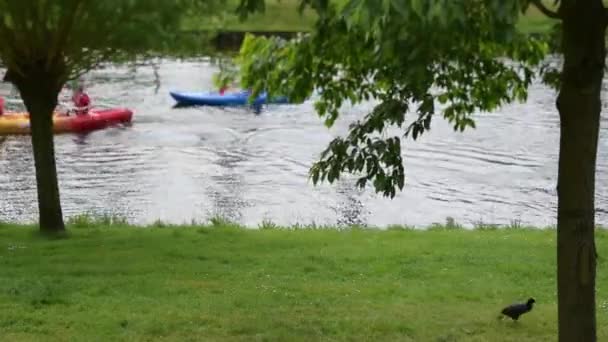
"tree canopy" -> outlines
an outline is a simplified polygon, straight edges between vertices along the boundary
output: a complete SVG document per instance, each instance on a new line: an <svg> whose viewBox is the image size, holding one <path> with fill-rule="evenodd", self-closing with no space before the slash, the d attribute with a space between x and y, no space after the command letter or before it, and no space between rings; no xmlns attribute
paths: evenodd
<svg viewBox="0 0 608 342"><path fill-rule="evenodd" d="M210 16L218 7L219 0L179 0L173 1L151 0L109 0L105 1L83 0L33 0L29 1L9 0L1 0L0 5L0 37L4 43L0 45L0 58L6 67L18 74L25 74L26 65L43 60L47 69L53 68L61 69L62 76L58 81L74 78L104 62L117 60L121 58L176 48L176 42L180 41L179 28L184 16L195 11L206 11Z"/></svg>

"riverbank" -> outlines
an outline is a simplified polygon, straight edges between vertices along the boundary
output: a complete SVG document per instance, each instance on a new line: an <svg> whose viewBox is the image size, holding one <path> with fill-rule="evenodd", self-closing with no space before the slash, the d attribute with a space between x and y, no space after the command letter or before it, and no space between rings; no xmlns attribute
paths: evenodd
<svg viewBox="0 0 608 342"><path fill-rule="evenodd" d="M316 15L313 10L307 9L301 14L298 12L299 0L266 0L266 11L253 13L244 21L240 21L236 15L228 14L214 20L210 20L205 17L191 17L182 24L185 31L208 31L231 32L305 32L310 31L313 27L316 19ZM535 33L546 32L555 21L548 18L543 14L534 6L530 6L526 13L520 17L519 28L526 33ZM237 4L235 3L229 4L230 8L236 8ZM551 8L553 7L553 1L546 5Z"/></svg>
<svg viewBox="0 0 608 342"><path fill-rule="evenodd" d="M246 33L252 33L258 35L275 35L287 38L295 37L298 33L310 31L313 27L316 19L316 14L311 10L307 9L301 15L298 11L298 0L267 0L265 11L261 13L257 12L250 15L246 21L240 21L237 15L225 15L220 19L210 20L205 17L191 17L184 22L182 28L186 34L195 34L205 37L210 36L212 45L216 50L225 52L238 51ZM531 5L526 13L519 18L518 27L522 32L530 34L544 33L551 29L555 21L548 18L535 7ZM231 7L236 8L236 3L232 3ZM553 7L551 2L548 6Z"/></svg>
<svg viewBox="0 0 608 342"><path fill-rule="evenodd" d="M313 340L512 341L554 341L556 337L555 258L555 230L510 229L492 230L433 229L425 231L394 229L384 231L370 230L273 229L247 230L220 223L207 227L143 228L122 226L120 222L111 228L84 220L72 225L67 239L49 241L37 236L33 227L0 227L0 340L14 341L53 340L159 340L170 341L203 340L226 341L271 340L309 341ZM608 246L608 235L604 230L596 232L600 258L598 272L598 340L608 339L608 272L603 265L603 252ZM530 296L536 297L537 306L517 323L497 319L500 308L516 300L523 300Z"/></svg>

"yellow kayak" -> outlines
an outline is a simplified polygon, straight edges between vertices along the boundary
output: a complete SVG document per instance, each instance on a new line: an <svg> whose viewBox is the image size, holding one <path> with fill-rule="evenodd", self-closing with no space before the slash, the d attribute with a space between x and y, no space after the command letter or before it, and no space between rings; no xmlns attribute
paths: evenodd
<svg viewBox="0 0 608 342"><path fill-rule="evenodd" d="M112 125L131 122L133 111L123 108L113 108L109 109L91 109L87 114L79 115L67 115L63 113L55 113L53 117L53 133L78 132L85 132L104 128ZM7 113L0 116L0 135L19 134L31 134L29 113Z"/></svg>

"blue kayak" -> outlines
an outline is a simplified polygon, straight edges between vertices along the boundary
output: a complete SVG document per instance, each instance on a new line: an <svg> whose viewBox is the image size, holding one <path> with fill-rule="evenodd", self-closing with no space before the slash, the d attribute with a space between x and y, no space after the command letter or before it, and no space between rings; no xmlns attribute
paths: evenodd
<svg viewBox="0 0 608 342"><path fill-rule="evenodd" d="M248 98L250 93L247 91L242 91L240 92L235 92L225 93L222 95L218 92L170 92L170 94L180 105L196 105L219 106L239 106L248 105ZM267 103L278 104L284 104L289 103L287 97L283 96L273 97L268 99L267 93L263 92L254 100L253 105L259 105Z"/></svg>

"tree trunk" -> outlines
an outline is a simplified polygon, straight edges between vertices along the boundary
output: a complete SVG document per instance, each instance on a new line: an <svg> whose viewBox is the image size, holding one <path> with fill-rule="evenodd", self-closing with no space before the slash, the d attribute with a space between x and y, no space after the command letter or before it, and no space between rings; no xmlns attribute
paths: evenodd
<svg viewBox="0 0 608 342"><path fill-rule="evenodd" d="M558 280L558 329L560 342L573 341L579 342L596 341L595 290L596 268L596 252L594 236L595 224L595 178L597 149L601 106L600 98L605 56L605 12L601 0L563 1L559 12L563 20L562 46L564 54L564 64L560 91L557 102L561 125L558 182L557 266Z"/></svg>
<svg viewBox="0 0 608 342"><path fill-rule="evenodd" d="M18 87L26 107L30 115L30 124L37 185L40 232L47 234L57 234L65 231L60 199L54 148L54 137L52 129L52 116L57 103L57 99L60 88L54 86L54 82L48 78L53 77L44 73L33 73L14 82Z"/></svg>

